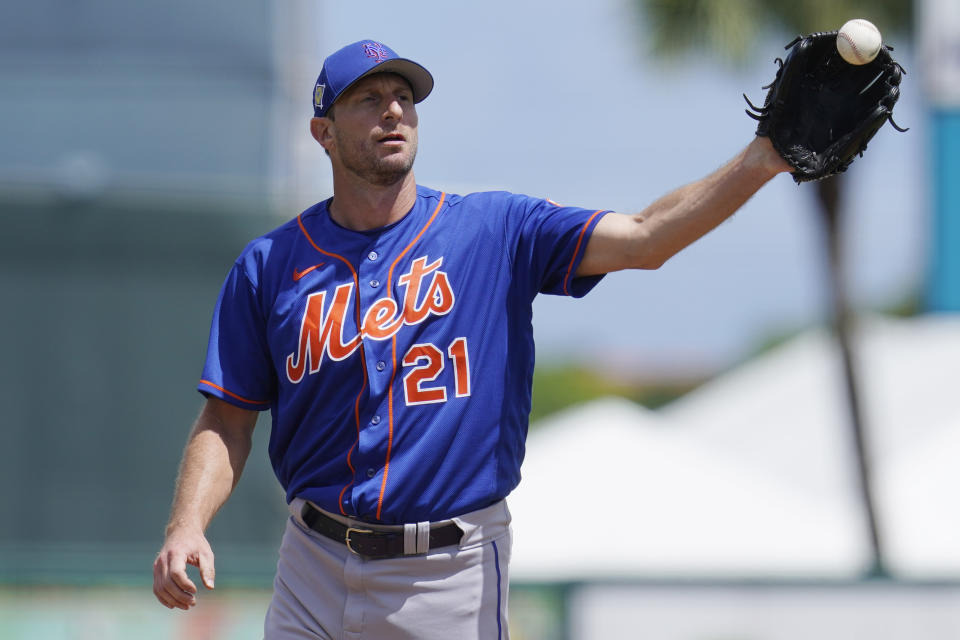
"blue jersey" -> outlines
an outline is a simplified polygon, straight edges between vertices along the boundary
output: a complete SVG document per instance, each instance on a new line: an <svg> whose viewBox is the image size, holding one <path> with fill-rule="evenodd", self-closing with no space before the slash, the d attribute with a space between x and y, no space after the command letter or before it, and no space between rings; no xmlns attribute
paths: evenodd
<svg viewBox="0 0 960 640"><path fill-rule="evenodd" d="M530 407L533 366L532 301L538 292L582 297L601 277L574 278L591 233L604 212L560 206L548 201L502 192L451 195L418 186L416 203L406 216L392 225L362 233L342 228L330 218L327 201L315 205L290 222L248 244L228 275L216 305L200 391L246 409L272 410L269 457L289 500L300 496L329 511L365 520L390 524L444 519L484 507L506 496L519 482Z"/></svg>

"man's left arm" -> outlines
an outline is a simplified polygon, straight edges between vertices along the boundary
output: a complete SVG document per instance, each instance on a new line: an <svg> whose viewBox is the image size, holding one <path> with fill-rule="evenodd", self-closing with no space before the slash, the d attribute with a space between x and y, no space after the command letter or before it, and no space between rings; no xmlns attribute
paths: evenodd
<svg viewBox="0 0 960 640"><path fill-rule="evenodd" d="M608 213L599 221L590 238L583 258L576 272L577 276L596 275L626 269L656 269L681 250L710 231L733 214L767 182L779 173L792 170L765 137L757 137L727 164L704 178L670 192L636 215Z"/></svg>

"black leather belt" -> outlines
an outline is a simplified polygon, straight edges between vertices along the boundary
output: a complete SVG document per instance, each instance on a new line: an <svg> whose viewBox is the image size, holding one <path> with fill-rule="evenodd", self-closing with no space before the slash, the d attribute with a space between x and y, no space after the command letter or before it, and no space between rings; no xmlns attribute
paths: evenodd
<svg viewBox="0 0 960 640"><path fill-rule="evenodd" d="M328 516L308 503L304 503L301 514L304 522L313 530L330 539L345 545L352 553L372 559L381 559L404 555L404 531L395 532L348 526ZM429 550L459 544L464 533L455 523L451 523L429 528Z"/></svg>

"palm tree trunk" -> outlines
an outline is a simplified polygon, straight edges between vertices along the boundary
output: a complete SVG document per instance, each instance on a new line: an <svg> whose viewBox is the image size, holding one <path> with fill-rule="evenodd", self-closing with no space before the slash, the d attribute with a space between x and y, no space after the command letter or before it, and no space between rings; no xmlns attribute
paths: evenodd
<svg viewBox="0 0 960 640"><path fill-rule="evenodd" d="M825 225L828 256L833 331L842 356L845 390L851 427L855 444L861 499L868 527L872 556L872 565L868 573L869 577L882 577L887 575L884 562L872 488L871 464L862 411L852 337L852 315L844 283L839 211L839 204L842 187L842 174L815 183Z"/></svg>

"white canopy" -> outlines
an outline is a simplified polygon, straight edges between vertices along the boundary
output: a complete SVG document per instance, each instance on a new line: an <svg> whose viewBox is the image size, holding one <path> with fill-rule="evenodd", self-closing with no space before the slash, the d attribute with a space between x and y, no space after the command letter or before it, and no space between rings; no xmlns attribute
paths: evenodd
<svg viewBox="0 0 960 640"><path fill-rule="evenodd" d="M858 495L855 459L838 353L828 333L812 331L707 384L657 413L621 399L602 399L545 419L529 438L521 485L508 499L514 516L515 546L511 572L516 579L579 579L620 576L753 576L856 577L864 571L870 559L867 534ZM857 351L884 549L892 571L915 576L941 576L960 573L960 508L955 497L960 480L960 317L926 317L908 320L870 319L860 326Z"/></svg>

